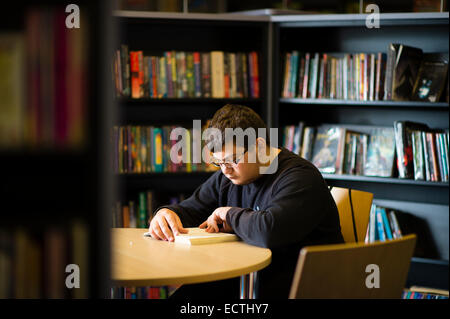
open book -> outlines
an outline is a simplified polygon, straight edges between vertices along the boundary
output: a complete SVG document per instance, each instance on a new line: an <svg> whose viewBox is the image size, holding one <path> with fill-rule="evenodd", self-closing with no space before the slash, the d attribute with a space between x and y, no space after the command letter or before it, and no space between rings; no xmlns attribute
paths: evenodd
<svg viewBox="0 0 450 319"><path fill-rule="evenodd" d="M190 245L198 245L218 243L225 242L236 241L240 239L235 234L219 232L220 233L209 233L204 229L202 229L195 227L192 228L186 228L189 232L185 234L180 234L175 236L175 242ZM144 236L150 236L149 232L145 233L144 232Z"/></svg>

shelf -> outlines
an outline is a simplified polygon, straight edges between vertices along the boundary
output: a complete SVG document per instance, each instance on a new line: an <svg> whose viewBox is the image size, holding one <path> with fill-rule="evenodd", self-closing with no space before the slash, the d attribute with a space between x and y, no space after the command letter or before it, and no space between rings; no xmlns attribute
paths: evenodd
<svg viewBox="0 0 450 319"><path fill-rule="evenodd" d="M292 27L296 28L303 27L356 27L365 26L368 14L318 14L316 15L297 15L275 16L270 17L272 22L278 22L280 26L287 28ZM416 25L448 25L449 21L449 12L428 12L424 13L380 13L380 26L393 26Z"/></svg>
<svg viewBox="0 0 450 319"><path fill-rule="evenodd" d="M364 182L379 183L392 184L415 185L419 186L442 187L449 187L449 182L440 182L420 181L408 179L393 178L377 177L366 176L350 175L324 174L321 175L327 180L338 180L347 181Z"/></svg>
<svg viewBox="0 0 450 319"><path fill-rule="evenodd" d="M448 260L434 259L418 257L412 257L411 261L413 262L427 264L431 264L436 265L449 267L449 262Z"/></svg>
<svg viewBox="0 0 450 319"><path fill-rule="evenodd" d="M430 102L412 101L361 101L351 100L329 99L312 99L290 98L281 98L279 103L310 105L310 104L327 105L357 106L381 107L400 108L409 108L440 109L449 110L449 104L445 102L438 102L434 103Z"/></svg>
<svg viewBox="0 0 450 319"><path fill-rule="evenodd" d="M448 266L449 268L448 260L441 260L424 258L412 257L406 285L404 286L409 287L413 285L428 287L438 288L448 290Z"/></svg>
<svg viewBox="0 0 450 319"><path fill-rule="evenodd" d="M207 172L205 171L199 171L195 172L164 172L156 173L158 172L148 173L127 173L115 174L117 177L122 178L129 179L127 178L134 179L143 179L159 177L182 177L211 175L216 172L214 171Z"/></svg>
<svg viewBox="0 0 450 319"><path fill-rule="evenodd" d="M164 19L177 21L181 20L216 21L243 22L269 22L271 17L263 16L254 16L242 14L236 14L224 13L220 14L212 13L193 13L171 12L154 12L144 11L122 10L117 10L113 12L113 16L119 18L129 18L142 19L155 20Z"/></svg>
<svg viewBox="0 0 450 319"><path fill-rule="evenodd" d="M175 104L200 104L217 103L224 104L231 103L235 104L254 103L260 103L262 100L258 98L195 98L163 98L159 99L155 98L144 98L138 99L126 98L122 98L117 100L121 105L146 105Z"/></svg>
<svg viewBox="0 0 450 319"><path fill-rule="evenodd" d="M140 191L144 189L152 189L158 191L173 191L190 193L207 180L214 172L194 172L190 173L184 172L174 172L172 173L147 173L115 174L119 182L119 187L123 187L124 190L136 190Z"/></svg>
<svg viewBox="0 0 450 319"><path fill-rule="evenodd" d="M42 175L48 174L51 172L57 171L65 167L70 168L76 168L83 167L90 159L87 150L23 150L18 149L14 150L0 150L0 162L5 167L15 170L19 169L22 173L26 171L33 172L36 174L40 173Z"/></svg>

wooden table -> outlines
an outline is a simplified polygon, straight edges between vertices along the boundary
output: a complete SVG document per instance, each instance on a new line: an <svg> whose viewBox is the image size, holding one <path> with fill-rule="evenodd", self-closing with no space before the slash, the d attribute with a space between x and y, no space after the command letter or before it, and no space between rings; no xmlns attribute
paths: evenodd
<svg viewBox="0 0 450 319"><path fill-rule="evenodd" d="M240 241L214 244L190 246L178 243L157 240L142 236L148 229L126 228L113 228L112 233L112 280L114 285L127 287L134 286L152 286L175 285L214 281L241 276L240 298L256 298L255 284L257 280L257 271L269 265L271 261L271 250L250 245Z"/></svg>

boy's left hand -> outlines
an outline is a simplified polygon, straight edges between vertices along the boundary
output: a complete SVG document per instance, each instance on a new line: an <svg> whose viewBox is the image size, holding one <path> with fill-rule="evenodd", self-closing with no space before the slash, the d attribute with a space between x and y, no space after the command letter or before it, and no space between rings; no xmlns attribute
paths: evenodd
<svg viewBox="0 0 450 319"><path fill-rule="evenodd" d="M230 225L228 225L226 221L226 217L227 213L231 207L220 207L216 209L215 209L213 213L209 216L207 220L201 224L200 224L199 228L206 228L206 232L233 232L233 230ZM219 231L219 226L221 223L222 227Z"/></svg>

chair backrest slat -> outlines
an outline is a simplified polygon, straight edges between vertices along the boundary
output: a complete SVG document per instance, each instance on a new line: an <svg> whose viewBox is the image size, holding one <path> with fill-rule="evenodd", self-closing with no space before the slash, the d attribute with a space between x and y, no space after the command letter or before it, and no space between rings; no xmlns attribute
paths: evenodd
<svg viewBox="0 0 450 319"><path fill-rule="evenodd" d="M333 187L331 193L337 205L339 215L342 234L346 243L353 242L363 242L364 240L367 229L373 197L373 194L368 192L345 188Z"/></svg>

